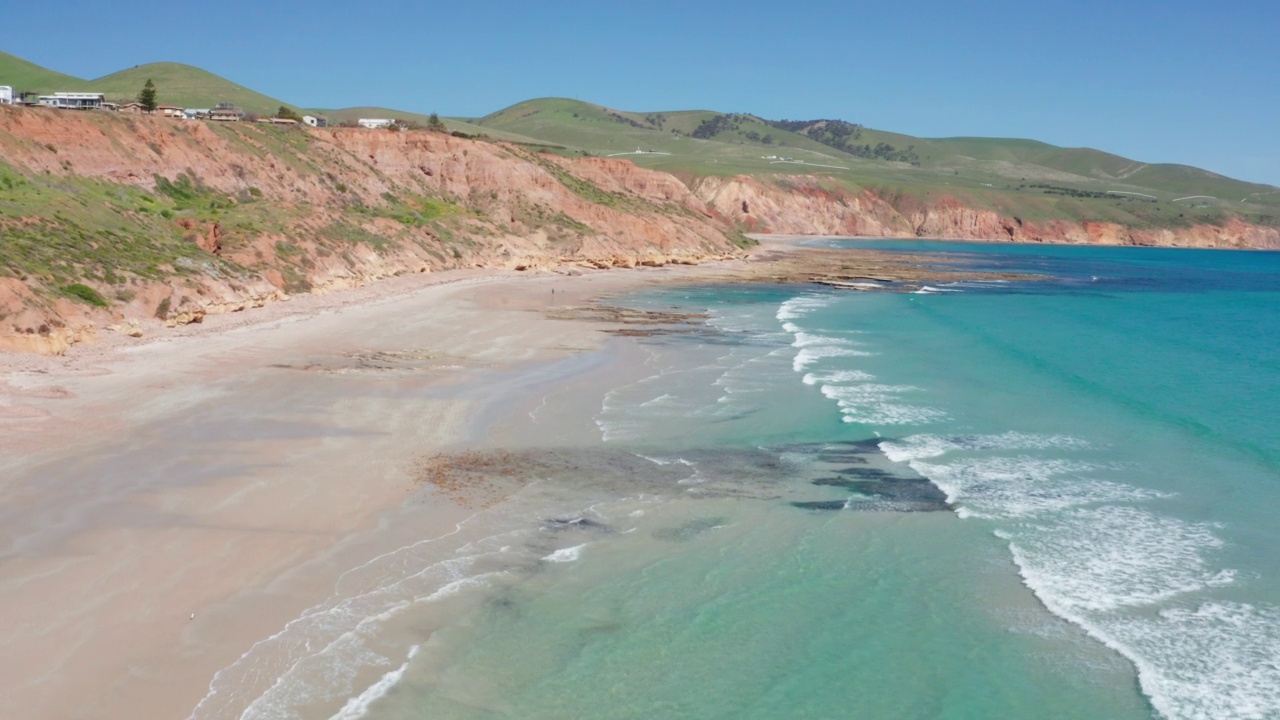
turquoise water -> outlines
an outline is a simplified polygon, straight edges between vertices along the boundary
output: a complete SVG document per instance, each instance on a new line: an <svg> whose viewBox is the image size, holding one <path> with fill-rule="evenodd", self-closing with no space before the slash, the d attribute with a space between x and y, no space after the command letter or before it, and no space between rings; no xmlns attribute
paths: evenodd
<svg viewBox="0 0 1280 720"><path fill-rule="evenodd" d="M643 357L642 372L604 387L590 410L599 436L527 453L541 480L458 530L468 538L447 561L413 561L414 547L392 556L381 573L315 617L335 617L329 645L354 651L311 656L316 668L276 687L327 689L256 703L246 717L429 718L1280 718L1280 437L1280 254L879 242L856 244L909 252L948 252L974 267L1039 273L1036 282L962 283L905 293L840 291L816 286L675 288L617 299L634 306L707 312L698 332L622 341Z"/></svg>

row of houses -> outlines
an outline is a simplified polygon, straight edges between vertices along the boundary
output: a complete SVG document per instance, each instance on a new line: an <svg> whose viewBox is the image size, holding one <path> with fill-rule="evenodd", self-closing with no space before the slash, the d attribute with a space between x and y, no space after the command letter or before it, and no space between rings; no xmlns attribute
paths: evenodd
<svg viewBox="0 0 1280 720"><path fill-rule="evenodd" d="M146 114L142 104L136 101L121 104L107 101L103 93L79 92L56 92L50 95L40 95L33 93L16 93L11 86L0 85L0 105L22 105L79 110L101 110L135 114ZM153 113L167 118L224 122L237 122L245 120L248 116L245 111L232 103L223 102L209 108L185 108L169 104L157 105ZM388 128L396 124L396 120L383 118L361 118L357 120L357 126L369 129ZM322 116L302 115L301 123L310 127L322 128L328 126L328 120ZM287 118L258 118L258 122L286 125L297 125L299 121Z"/></svg>
<svg viewBox="0 0 1280 720"><path fill-rule="evenodd" d="M37 95L33 93L15 93L11 86L0 86L0 105L23 105L78 110L99 110L138 114L147 114L142 104L136 101L121 104L107 101L103 93L69 92L56 92L50 95ZM168 104L157 105L153 113L167 118L224 122L237 122L245 120L248 116L245 111L232 103L223 102L209 108L186 108ZM311 127L327 127L327 119L321 116L303 115L302 123ZM260 118L259 122L288 125L297 125L299 121L286 118Z"/></svg>

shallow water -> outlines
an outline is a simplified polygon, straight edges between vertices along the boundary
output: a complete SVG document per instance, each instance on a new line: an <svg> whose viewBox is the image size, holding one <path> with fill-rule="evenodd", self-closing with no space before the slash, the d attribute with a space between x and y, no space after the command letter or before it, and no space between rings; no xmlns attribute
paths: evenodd
<svg viewBox="0 0 1280 720"><path fill-rule="evenodd" d="M1280 534L1271 518L1280 490L1279 416L1280 257L1272 254L881 242L882 249L960 252L973 266L1042 273L1035 283L963 283L912 294L862 293L815 287L714 287L669 289L617 299L642 308L707 311L710 331L624 340L641 359L625 373L598 375L575 393L548 393L529 414L532 423L568 424L570 415L591 432L560 433L557 445L504 451L491 482L507 483L508 501L481 510L453 534L374 559L346 576L334 596L271 641L285 664L266 668L251 655L221 680L230 693L239 677L280 677L244 714L253 718L827 717L908 718L1280 718Z"/></svg>

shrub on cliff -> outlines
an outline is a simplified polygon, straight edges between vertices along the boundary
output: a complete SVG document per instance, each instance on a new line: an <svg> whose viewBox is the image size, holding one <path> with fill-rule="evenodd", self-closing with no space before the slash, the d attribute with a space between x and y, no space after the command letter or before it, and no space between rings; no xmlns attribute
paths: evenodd
<svg viewBox="0 0 1280 720"><path fill-rule="evenodd" d="M74 283L63 288L63 292L69 296L97 307L106 307L110 304L98 291L86 285L79 283Z"/></svg>

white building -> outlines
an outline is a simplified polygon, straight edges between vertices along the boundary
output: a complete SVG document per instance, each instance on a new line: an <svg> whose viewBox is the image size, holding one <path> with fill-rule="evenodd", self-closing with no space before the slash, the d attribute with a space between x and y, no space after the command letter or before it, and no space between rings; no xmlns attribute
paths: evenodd
<svg viewBox="0 0 1280 720"><path fill-rule="evenodd" d="M105 98L102 93L79 93L57 92L52 95L38 97L38 103L43 106L65 109L96 109L101 108Z"/></svg>
<svg viewBox="0 0 1280 720"><path fill-rule="evenodd" d="M357 122L359 126L370 129L386 128L391 126L395 121L391 119L360 118Z"/></svg>
<svg viewBox="0 0 1280 720"><path fill-rule="evenodd" d="M326 118L322 117L308 115L304 115L302 118L303 123L311 127L320 128L327 127L328 122Z"/></svg>
<svg viewBox="0 0 1280 720"><path fill-rule="evenodd" d="M12 105L14 102L14 94L12 86L0 86L0 105Z"/></svg>

